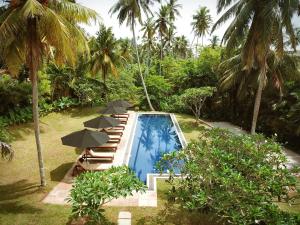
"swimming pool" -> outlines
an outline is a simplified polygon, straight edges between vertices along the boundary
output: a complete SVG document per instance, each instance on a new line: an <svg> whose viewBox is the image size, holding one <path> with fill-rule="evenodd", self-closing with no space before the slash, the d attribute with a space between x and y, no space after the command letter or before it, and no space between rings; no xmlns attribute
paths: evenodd
<svg viewBox="0 0 300 225"><path fill-rule="evenodd" d="M159 161L163 154L178 150L182 148L182 144L179 138L178 132L171 118L170 114L140 114L137 119L137 120L131 151L131 155L129 161L129 167L133 169L140 180L146 183L148 173L158 173L155 169L155 164Z"/></svg>

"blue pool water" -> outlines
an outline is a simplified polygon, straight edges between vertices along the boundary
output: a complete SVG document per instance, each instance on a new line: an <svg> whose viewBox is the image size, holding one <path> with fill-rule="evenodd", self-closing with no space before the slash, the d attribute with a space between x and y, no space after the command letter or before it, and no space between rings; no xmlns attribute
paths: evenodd
<svg viewBox="0 0 300 225"><path fill-rule="evenodd" d="M159 161L163 154L178 150L182 148L179 138L172 120L170 115L163 115L143 114L139 115L134 136L131 152L131 156L129 162L129 167L133 169L140 180L146 183L148 173L158 173L155 169L155 164Z"/></svg>

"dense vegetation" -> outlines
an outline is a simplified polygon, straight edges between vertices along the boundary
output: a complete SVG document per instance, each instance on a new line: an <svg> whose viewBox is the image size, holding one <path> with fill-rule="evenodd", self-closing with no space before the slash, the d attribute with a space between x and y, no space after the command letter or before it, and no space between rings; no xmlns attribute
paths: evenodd
<svg viewBox="0 0 300 225"><path fill-rule="evenodd" d="M198 142L192 142L182 151L170 153L165 155L159 164L160 171L170 170L170 176L169 181L172 185L169 195L170 202L179 203L183 208L200 212L212 212L219 216L221 221L230 224L299 224L299 218L287 214L280 211L274 200L290 202L294 199L291 190L296 190L296 179L289 169L286 168L285 164L287 160L279 144L272 139L266 139L261 135L236 135L225 130L214 129L210 130L204 130ZM181 174L181 177L176 176L179 170Z"/></svg>

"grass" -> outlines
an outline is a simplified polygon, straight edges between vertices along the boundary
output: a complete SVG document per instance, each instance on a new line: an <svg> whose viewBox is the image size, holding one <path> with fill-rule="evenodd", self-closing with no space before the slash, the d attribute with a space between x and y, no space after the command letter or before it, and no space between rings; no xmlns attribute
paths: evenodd
<svg viewBox="0 0 300 225"><path fill-rule="evenodd" d="M39 177L34 135L32 123L11 127L10 132L14 138L12 146L15 151L15 156L13 160L9 162L0 160L0 225L63 225L70 224L69 216L71 212L71 208L67 206L45 204L41 201L47 194L63 177L74 162L80 152L80 150L61 145L60 138L69 133L83 128L82 122L97 116L97 108L85 108L81 109L74 109L58 113L52 113L45 117L41 118L41 136L47 181L47 187L43 189L39 188ZM209 219L210 215L201 215L183 211L177 206L171 206L167 204L166 195L168 188L167 184L163 181L159 181L158 188L158 208L126 207L106 207L106 215L109 220L116 223L118 214L120 210L126 210L131 212L133 216L133 224L182 224L191 225L195 224L200 225L209 224L214 225ZM196 139L200 133L199 129L195 125L195 121L191 116L181 115L177 114L177 118L185 135L187 140Z"/></svg>

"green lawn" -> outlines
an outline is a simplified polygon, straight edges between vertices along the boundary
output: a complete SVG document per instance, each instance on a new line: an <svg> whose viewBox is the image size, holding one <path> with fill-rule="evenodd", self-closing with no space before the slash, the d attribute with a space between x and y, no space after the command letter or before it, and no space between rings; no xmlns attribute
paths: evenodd
<svg viewBox="0 0 300 225"><path fill-rule="evenodd" d="M41 118L41 138L43 146L43 151L48 185L45 189L39 189L39 178L34 136L32 124L27 124L11 127L10 131L14 138L12 145L15 150L15 158L10 162L0 161L0 225L62 225L69 224L70 206L51 205L43 204L41 201L54 186L62 179L66 172L74 162L80 151L61 145L60 138L69 133L83 128L82 122L94 117L97 115L97 108L85 108L83 109L74 109L60 113L52 113L45 117ZM160 181L158 186L159 202L159 207L155 208L142 208L138 207L124 208L106 207L106 214L109 220L116 223L119 210L127 210L132 212L134 224L205 224L214 224L207 221L209 216L203 215L199 216L188 212L184 212L177 207L167 205L165 194L167 190L167 186L164 181ZM188 140L197 138L200 132L195 127L195 121L189 116L181 115L177 115L178 120L185 135Z"/></svg>

